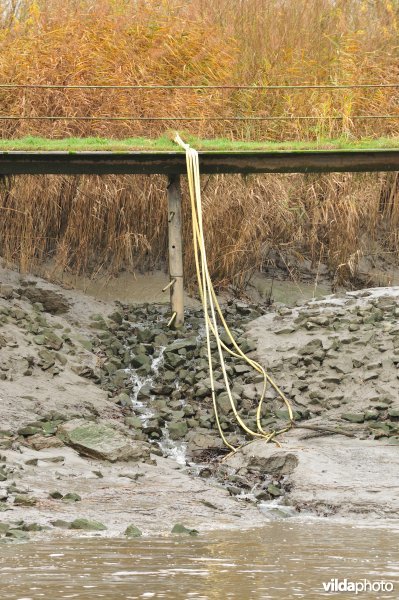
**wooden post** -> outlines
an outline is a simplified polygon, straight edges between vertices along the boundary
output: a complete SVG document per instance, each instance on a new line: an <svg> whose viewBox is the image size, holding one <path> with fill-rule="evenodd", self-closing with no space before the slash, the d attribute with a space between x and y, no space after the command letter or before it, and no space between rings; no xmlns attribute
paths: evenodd
<svg viewBox="0 0 399 600"><path fill-rule="evenodd" d="M169 178L167 191L168 199L168 217L169 257L170 291L170 296L172 315L176 313L172 326L177 329L182 326L184 322L184 299L183 276L182 232L182 215L181 200L180 175L171 175Z"/></svg>

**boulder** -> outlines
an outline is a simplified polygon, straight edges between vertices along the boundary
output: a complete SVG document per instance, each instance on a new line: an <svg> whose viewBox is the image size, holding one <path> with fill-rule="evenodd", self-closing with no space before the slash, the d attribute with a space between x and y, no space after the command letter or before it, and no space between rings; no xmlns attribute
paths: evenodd
<svg viewBox="0 0 399 600"><path fill-rule="evenodd" d="M19 289L18 292L26 297L33 303L41 303L45 311L54 314L63 314L69 310L70 306L65 297L58 293L51 290L33 286Z"/></svg>
<svg viewBox="0 0 399 600"><path fill-rule="evenodd" d="M178 523L173 526L173 527L171 531L172 534L175 534L195 536L199 534L198 530L188 528L183 525L179 523Z"/></svg>
<svg viewBox="0 0 399 600"><path fill-rule="evenodd" d="M187 433L188 429L187 422L182 420L183 421L171 421L168 426L170 438L173 440L178 440L183 438Z"/></svg>
<svg viewBox="0 0 399 600"><path fill-rule="evenodd" d="M129 538L131 538L140 537L142 534L141 530L135 526L134 525L130 525L126 528L125 532L125 536Z"/></svg>
<svg viewBox="0 0 399 600"><path fill-rule="evenodd" d="M106 460L113 462L120 460L131 460L142 461L150 459L150 448L147 443L135 441L134 443L121 433L107 426L84 420L75 420L64 423L58 430L58 434L63 441L77 450L80 454L94 458Z"/></svg>
<svg viewBox="0 0 399 600"><path fill-rule="evenodd" d="M89 531L103 531L107 529L105 525L100 522L94 520L90 520L85 518L78 518L73 521L70 525L70 529Z"/></svg>

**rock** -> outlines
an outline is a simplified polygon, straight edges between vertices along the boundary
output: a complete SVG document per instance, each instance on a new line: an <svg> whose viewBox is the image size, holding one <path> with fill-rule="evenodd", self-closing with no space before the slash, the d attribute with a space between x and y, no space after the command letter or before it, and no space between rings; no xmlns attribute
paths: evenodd
<svg viewBox="0 0 399 600"><path fill-rule="evenodd" d="M143 425L142 420L138 417L125 417L124 421L126 425L130 428L137 429L142 429Z"/></svg>
<svg viewBox="0 0 399 600"><path fill-rule="evenodd" d="M173 526L173 527L171 531L172 534L182 534L186 535L195 536L199 534L198 530L186 528L185 526L179 523L178 523Z"/></svg>
<svg viewBox="0 0 399 600"><path fill-rule="evenodd" d="M365 419L365 413L345 413L341 415L341 418L347 421L354 423L363 423Z"/></svg>
<svg viewBox="0 0 399 600"><path fill-rule="evenodd" d="M299 354L303 356L310 355L314 354L316 352L321 349L322 349L322 344L321 340L317 339L314 339L309 342L299 350Z"/></svg>
<svg viewBox="0 0 399 600"><path fill-rule="evenodd" d="M174 342L168 346L167 347L166 351L169 353L176 353L183 349L189 350L193 350L197 348L197 343L198 345L197 338L195 337L192 337L183 339Z"/></svg>
<svg viewBox="0 0 399 600"><path fill-rule="evenodd" d="M296 330L296 328L294 326L288 325L280 329L274 331L274 334L277 335L282 335L294 333Z"/></svg>
<svg viewBox="0 0 399 600"><path fill-rule="evenodd" d="M267 491L263 489L259 489L259 490L254 491L254 496L257 501L266 501L270 500L270 495Z"/></svg>
<svg viewBox="0 0 399 600"><path fill-rule="evenodd" d="M282 490L272 483L270 483L267 487L267 491L270 495L274 497L278 497L282 495Z"/></svg>
<svg viewBox="0 0 399 600"><path fill-rule="evenodd" d="M165 362L165 365L169 368L176 369L180 366L185 364L187 361L186 357L182 356L183 355L173 353L165 352L164 358Z"/></svg>
<svg viewBox="0 0 399 600"><path fill-rule="evenodd" d="M331 368L335 370L339 373L345 374L349 374L352 370L353 366L351 360L346 358L345 360L341 359L335 362L336 363L331 363Z"/></svg>
<svg viewBox="0 0 399 600"><path fill-rule="evenodd" d="M60 294L51 290L45 289L35 286L29 286L24 288L20 288L18 292L28 298L33 303L40 303L46 312L53 314L63 314L69 310L70 306L67 300Z"/></svg>
<svg viewBox="0 0 399 600"><path fill-rule="evenodd" d="M98 521L86 519L87 518L78 518L71 522L70 528L75 530L96 531L102 531L107 530L107 527L102 523Z"/></svg>
<svg viewBox="0 0 399 600"><path fill-rule="evenodd" d="M149 383L144 383L146 384L142 385L137 394L137 398L139 401L148 400L151 398L152 393L151 384Z"/></svg>
<svg viewBox="0 0 399 600"><path fill-rule="evenodd" d="M248 469L252 471L258 471L275 476L286 475L291 474L295 469L298 464L298 458L292 453L279 451L278 453L269 454L269 450L267 447L264 456L259 452L258 454L249 456Z"/></svg>
<svg viewBox="0 0 399 600"><path fill-rule="evenodd" d="M378 419L379 414L377 410L368 410L366 411L365 412L365 420L373 420Z"/></svg>
<svg viewBox="0 0 399 600"><path fill-rule="evenodd" d="M64 445L61 439L57 437L53 436L47 436L40 434L36 434L27 438L27 439L24 443L36 450L39 451L46 448L58 448Z"/></svg>
<svg viewBox="0 0 399 600"><path fill-rule="evenodd" d="M254 370L253 369L250 365L246 364L237 364L239 365L234 365L233 369L236 375L241 376L239 375L244 375L252 372Z"/></svg>
<svg viewBox="0 0 399 600"><path fill-rule="evenodd" d="M50 368L55 365L55 356L53 352L49 350L42 348L38 353L40 360L38 364L44 371L49 369Z"/></svg>
<svg viewBox="0 0 399 600"><path fill-rule="evenodd" d="M29 539L29 535L25 532L19 529L10 529L5 533L6 537L12 538L16 540L27 540Z"/></svg>
<svg viewBox="0 0 399 600"><path fill-rule="evenodd" d="M71 523L61 519L58 519L50 522L55 527L66 529L70 529L71 527Z"/></svg>
<svg viewBox="0 0 399 600"><path fill-rule="evenodd" d="M322 379L323 383L341 384L339 383L341 383L343 379L343 375L341 375L337 373L337 375L331 375L324 378Z"/></svg>
<svg viewBox="0 0 399 600"><path fill-rule="evenodd" d="M39 345L44 345L46 348L59 351L63 345L63 340L59 337L50 329L46 329L42 335L38 335L33 338L35 343Z"/></svg>
<svg viewBox="0 0 399 600"><path fill-rule="evenodd" d="M64 502L68 502L72 503L76 502L81 501L81 497L79 494L73 493L68 493L62 497L62 501Z"/></svg>
<svg viewBox="0 0 399 600"><path fill-rule="evenodd" d="M52 491L54 492L50 492L49 495L50 498L58 500L63 498L63 494L58 491Z"/></svg>
<svg viewBox="0 0 399 600"><path fill-rule="evenodd" d="M370 371L364 374L363 379L366 382L372 380L378 379L379 375L379 373L375 371Z"/></svg>
<svg viewBox="0 0 399 600"><path fill-rule="evenodd" d="M388 411L388 415L393 418L399 418L399 409L390 408Z"/></svg>
<svg viewBox="0 0 399 600"><path fill-rule="evenodd" d="M38 433L43 433L43 428L39 426L28 425L28 426L19 429L17 434L26 437L34 435Z"/></svg>
<svg viewBox="0 0 399 600"><path fill-rule="evenodd" d="M126 529L125 532L125 536L129 538L133 538L142 536L142 533L140 529L133 525L129 525Z"/></svg>
<svg viewBox="0 0 399 600"><path fill-rule="evenodd" d="M119 325L121 325L123 321L123 315L118 311L116 311L108 315L108 318L113 321Z"/></svg>
<svg viewBox="0 0 399 600"><path fill-rule="evenodd" d="M173 440L177 440L181 439L187 434L188 430L187 422L185 420L183 421L173 421L169 422L168 426L170 438Z"/></svg>
<svg viewBox="0 0 399 600"><path fill-rule="evenodd" d="M81 335L77 335L79 336L76 336L76 340L87 350L91 352L93 351L93 342L89 339L88 338Z"/></svg>
<svg viewBox="0 0 399 600"><path fill-rule="evenodd" d="M22 530L24 531L31 532L37 532L42 531L49 528L45 526L43 526L37 523L32 523L28 524L24 523L22 526Z"/></svg>
<svg viewBox="0 0 399 600"><path fill-rule="evenodd" d="M233 411L231 404L230 399L227 392L222 392L217 398L217 404L221 414L223 415L227 415ZM232 393L232 398L235 405L237 408L237 404L241 398L236 394Z"/></svg>
<svg viewBox="0 0 399 600"><path fill-rule="evenodd" d="M243 491L244 490L240 487L236 485L230 485L230 484L226 486L226 488L231 496L240 496Z"/></svg>
<svg viewBox="0 0 399 600"><path fill-rule="evenodd" d="M0 535L4 534L9 530L10 526L10 525L6 523L1 523L0 521Z"/></svg>
<svg viewBox="0 0 399 600"><path fill-rule="evenodd" d="M12 298L14 290L13 286L5 284L0 284L0 297L5 299L9 299Z"/></svg>
<svg viewBox="0 0 399 600"><path fill-rule="evenodd" d="M188 443L189 447L191 451L201 451L211 449L222 449L224 446L223 442L220 437L217 433L210 433L206 430L201 430L190 430L187 435L186 439Z"/></svg>
<svg viewBox="0 0 399 600"><path fill-rule="evenodd" d="M138 369L144 367L149 367L151 362L149 357L145 354L137 354L137 355L131 358L131 364L133 368Z"/></svg>
<svg viewBox="0 0 399 600"><path fill-rule="evenodd" d="M14 505L18 506L29 507L35 506L37 503L37 499L34 497L27 496L23 495L16 495L14 501Z"/></svg>
<svg viewBox="0 0 399 600"><path fill-rule="evenodd" d="M129 439L119 432L107 426L83 420L76 420L63 423L58 430L58 434L64 442L77 450L80 454L94 458L106 460L113 462L120 460L149 460L150 456L150 449L148 444L136 441L133 443Z"/></svg>
<svg viewBox="0 0 399 600"><path fill-rule="evenodd" d="M115 397L114 399L115 403L123 407L130 406L132 402L130 397L127 393L123 392Z"/></svg>

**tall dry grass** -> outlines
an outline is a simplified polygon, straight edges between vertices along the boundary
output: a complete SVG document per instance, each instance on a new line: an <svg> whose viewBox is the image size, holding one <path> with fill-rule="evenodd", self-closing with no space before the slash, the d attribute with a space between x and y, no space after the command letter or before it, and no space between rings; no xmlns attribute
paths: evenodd
<svg viewBox="0 0 399 600"><path fill-rule="evenodd" d="M210 85L247 84L398 83L399 0L199 0L192 2L168 0L3 0L0 30L0 82L52 84ZM359 257L378 242L380 250L396 258L399 250L398 177L377 175L333 175L329 176L301 176L213 177L204 180L205 225L212 274L219 285L243 287L254 268L265 268L273 256L294 254L327 263L337 282L355 279ZM47 260L75 272L119 271L124 268L151 268L165 264L167 251L165 180L159 177L48 177L4 179L0 181L0 255L26 270ZM313 139L343 135L354 137L398 134L399 120L354 120L357 114L394 114L398 108L398 89L361 90L357 89L331 90L229 91L157 90L149 91L0 89L0 113L26 116L73 115L201 116L201 123L181 122L181 128L197 135L210 137L223 135L239 139ZM158 135L174 125L170 122L144 122L0 121L0 135L7 138L30 134L53 136L94 135L113 137L132 135ZM314 121L242 122L209 122L207 116L285 116L302 115L316 117ZM188 209L185 204L185 273L191 281L194 273ZM318 118L344 115L340 120Z"/></svg>
<svg viewBox="0 0 399 600"><path fill-rule="evenodd" d="M374 251L377 241L380 253L397 254L399 213L397 206L397 179L379 175L336 174L331 176L273 175L242 177L237 175L203 177L204 224L210 271L217 285L243 290L254 271L268 268L277 255L309 258L315 265L320 261L327 264L335 282L350 284L356 277L358 262L361 256ZM51 261L55 272L62 270L75 273L117 273L122 269L148 270L164 266L167 254L167 224L166 181L165 177L124 176L88 177L41 176L36 178L22 177L3 181L0 187L0 253L7 262L19 264L22 270L30 270L35 265ZM190 211L187 188L183 185L184 266L187 283L193 286L195 270L191 239Z"/></svg>
<svg viewBox="0 0 399 600"><path fill-rule="evenodd" d="M399 49L398 44L399 0L215 0L184 2L177 0L63 0L2 0L3 16L0 32L0 82L52 84L204 85L247 84L265 85L343 83L397 83L399 71ZM251 90L135 90L23 90L0 90L0 113L24 116L79 116L203 117L204 121L179 123L180 128L202 136L224 135L244 139L314 139L321 136L370 136L399 134L399 120L353 120L358 115L397 114L399 89L284 90L259 92ZM53 136L72 135L101 135L105 136L156 135L175 125L171 122L140 122L2 121L0 131L3 137L18 136L29 133ZM288 121L246 122L208 122L209 117L253 116L291 117ZM315 117L312 121L298 121L295 116Z"/></svg>

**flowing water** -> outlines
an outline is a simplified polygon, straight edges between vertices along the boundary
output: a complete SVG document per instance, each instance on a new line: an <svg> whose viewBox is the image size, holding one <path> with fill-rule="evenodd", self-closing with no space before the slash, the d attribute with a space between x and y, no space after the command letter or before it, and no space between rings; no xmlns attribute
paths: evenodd
<svg viewBox="0 0 399 600"><path fill-rule="evenodd" d="M237 599L276 599L287 600L301 598L309 600L325 597L360 598L399 598L399 530L328 523L318 520L303 522L285 520L274 522L257 530L243 531L215 532L192 537L173 536L127 540L98 537L94 538L60 539L52 541L0 546L0 598L9 600L70 599L87 600L97 598L117 600L146 598L212 600ZM386 593L377 591L329 593L324 591L323 582L327 585L333 578L342 586L345 578L350 583L360 583L365 579L376 588L378 582L384 581L394 591Z"/></svg>

